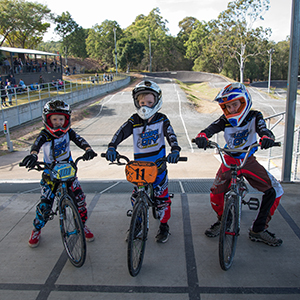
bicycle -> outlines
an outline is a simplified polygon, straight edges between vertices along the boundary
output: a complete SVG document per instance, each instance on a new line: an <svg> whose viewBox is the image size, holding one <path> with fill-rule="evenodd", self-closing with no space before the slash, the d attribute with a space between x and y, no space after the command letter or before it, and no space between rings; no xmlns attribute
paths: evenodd
<svg viewBox="0 0 300 300"><path fill-rule="evenodd" d="M159 164L167 161L166 157L158 159L154 162L144 161L132 161L127 157L118 153L117 154L116 163L111 164L123 165L126 164L125 169L126 177L127 181L133 183L137 188L137 195L132 212L130 209L126 215L131 217L131 219L128 236L127 257L127 264L130 275L134 277L137 276L140 271L142 266L149 226L149 209L151 206L154 219L159 219L159 211L158 204L154 195L153 186L152 184L155 182L158 172L158 166ZM187 157L180 157L178 161L187 161ZM100 157L104 157L107 155L103 152ZM127 162L122 164L121 159L125 160ZM169 197L173 197L172 193Z"/></svg>
<svg viewBox="0 0 300 300"><path fill-rule="evenodd" d="M239 235L241 218L242 205L248 205L250 210L258 210L260 203L257 198L251 198L246 202L245 197L249 191L243 176L237 174L244 166L253 148L260 146L259 143L252 144L247 150L221 148L216 142L208 141L207 148L216 148L225 167L231 170L231 180L230 189L224 196L224 208L221 220L219 239L219 262L222 269L226 271L232 266L237 243L237 239ZM246 153L241 165L234 164L228 165L225 160L224 156L225 154L229 155L234 152L235 153ZM281 146L281 142L275 142L273 146ZM195 142L194 138L191 142Z"/></svg>
<svg viewBox="0 0 300 300"><path fill-rule="evenodd" d="M28 171L33 170L41 171L48 170L51 181L58 185L56 193L54 205L50 211L40 212L43 216L45 220L53 220L55 215L59 214L60 229L63 245L70 261L75 267L80 267L84 264L86 257L86 242L83 225L78 211L67 188L67 183L75 179L77 171L77 164L79 160L83 159L83 156L76 158L75 162L60 162L49 164L39 161L37 161L34 167L29 169ZM24 166L21 162L19 166Z"/></svg>

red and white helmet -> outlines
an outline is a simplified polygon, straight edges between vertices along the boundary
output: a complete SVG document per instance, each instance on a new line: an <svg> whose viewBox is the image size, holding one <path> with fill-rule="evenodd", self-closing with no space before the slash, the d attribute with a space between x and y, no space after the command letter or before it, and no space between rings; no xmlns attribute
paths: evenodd
<svg viewBox="0 0 300 300"><path fill-rule="evenodd" d="M252 101L251 96L244 85L244 84L236 82L228 85L223 88L218 94L214 100L218 102L223 111L225 116L229 122L233 126L239 126L247 115L250 110L252 105ZM231 115L226 108L226 104L230 103L237 100L240 100L241 104L239 108L237 113Z"/></svg>
<svg viewBox="0 0 300 300"><path fill-rule="evenodd" d="M137 113L143 120L147 120L152 116L158 111L159 111L162 106L162 92L159 86L154 82L149 80L145 80L136 85L132 92L132 95L136 109ZM151 107L144 106L140 107L138 99L138 95L142 94L146 94L144 93L150 93L154 95L155 101L153 106Z"/></svg>
<svg viewBox="0 0 300 300"><path fill-rule="evenodd" d="M71 122L71 110L69 105L63 101L59 100L51 100L44 105L42 118L45 128L50 134L56 138L58 138L65 134L70 128ZM65 117L65 122L63 126L54 128L50 118L51 115L64 115Z"/></svg>

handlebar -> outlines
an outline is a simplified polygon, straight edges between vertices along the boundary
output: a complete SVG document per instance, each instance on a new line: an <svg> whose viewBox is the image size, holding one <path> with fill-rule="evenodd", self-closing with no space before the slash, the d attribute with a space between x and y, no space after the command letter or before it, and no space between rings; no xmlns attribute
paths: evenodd
<svg viewBox="0 0 300 300"><path fill-rule="evenodd" d="M126 161L127 164L130 160L127 156L123 155L122 155L117 152L117 156L116 161L117 161L116 163L112 162L111 164L123 165L126 163L122 163L120 160L122 159ZM155 162L156 164L160 162L166 162L167 160L167 158L165 157L164 157L157 159ZM179 157L179 160L177 161L186 161L189 159L186 157ZM106 153L101 153L101 157L105 158L106 157Z"/></svg>
<svg viewBox="0 0 300 300"><path fill-rule="evenodd" d="M218 154L220 155L221 160L225 167L231 169L231 166L226 163L225 159L224 154L233 153L246 153L246 154L241 165L237 166L236 166L238 171L239 170L243 168L250 154L252 149L260 146L260 143L255 143L251 145L248 149L232 149L224 148L220 147L218 143L209 140L206 148L215 148L218 150ZM273 146L272 147L276 146L279 147L281 146L281 142L274 142ZM192 142L195 143L195 139L192 139Z"/></svg>
<svg viewBox="0 0 300 300"><path fill-rule="evenodd" d="M51 164L40 161L37 161L34 167L33 168L29 168L28 171L32 170L43 171L47 169L51 169ZM81 156L77 158L73 163L74 163L76 167L78 163L81 160L83 160L83 156ZM20 162L19 165L20 167L24 167L25 165Z"/></svg>

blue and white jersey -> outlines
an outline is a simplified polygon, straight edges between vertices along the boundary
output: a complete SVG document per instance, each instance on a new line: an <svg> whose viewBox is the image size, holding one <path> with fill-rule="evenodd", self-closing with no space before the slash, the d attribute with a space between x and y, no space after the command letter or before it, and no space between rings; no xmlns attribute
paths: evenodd
<svg viewBox="0 0 300 300"><path fill-rule="evenodd" d="M265 135L273 139L275 139L273 134L267 127L262 115L260 111L251 110L246 117L240 126L232 126L228 121L224 115L223 115L218 119L201 132L205 133L208 138L219 132L224 131L224 136L226 143L226 147L230 149L246 149L253 144L257 142L257 135L261 137ZM239 158L244 158L246 153L240 153L234 154L233 152L234 157ZM257 151L257 147L252 149L251 155Z"/></svg>
<svg viewBox="0 0 300 300"><path fill-rule="evenodd" d="M48 163L52 163L54 161L72 161L71 153L70 148L70 141L74 142L78 147L84 150L88 147L90 147L86 140L79 136L73 129L69 129L68 132L59 138L55 138L51 135L44 129L40 133L36 139L30 151L36 151L38 154L41 148L42 148L44 156L44 162Z"/></svg>
<svg viewBox="0 0 300 300"><path fill-rule="evenodd" d="M166 155L166 149L165 138L166 138L172 150L176 150L180 151L181 149L178 145L177 138L168 118L163 113L156 113L153 117L150 122L145 125L143 120L136 114L132 115L119 129L115 134L109 144L109 147L117 148L118 145L132 134L133 136L134 159L137 160L154 161Z"/></svg>

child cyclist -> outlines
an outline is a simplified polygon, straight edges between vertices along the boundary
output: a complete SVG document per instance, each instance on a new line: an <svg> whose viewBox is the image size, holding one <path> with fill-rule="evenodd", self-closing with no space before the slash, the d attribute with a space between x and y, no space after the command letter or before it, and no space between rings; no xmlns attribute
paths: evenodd
<svg viewBox="0 0 300 300"><path fill-rule="evenodd" d="M30 154L25 157L21 164L28 168L34 167L38 158L38 154L41 148L43 149L44 158L44 162L49 163L65 161L72 161L70 149L70 141L74 142L77 146L85 151L83 156L84 160L88 160L93 159L97 155L91 148L87 141L78 135L74 130L70 128L71 122L71 111L68 104L59 100L51 100L44 105L43 112L43 117L44 128L39 134L31 148ZM45 170L42 175L40 183L41 187L41 195L40 202L36 208L36 216L33 222L34 227L29 240L29 247L37 247L40 239L41 230L48 221L47 211L49 213L53 204L57 187L50 179L49 173ZM77 207L83 223L86 240L90 242L94 240L94 235L85 224L87 220L87 212L85 199L86 197L77 178L70 184L69 188L75 204Z"/></svg>
<svg viewBox="0 0 300 300"><path fill-rule="evenodd" d="M168 163L177 163L179 158L179 153L181 149L178 144L177 139L169 120L166 115L158 112L162 106L162 92L159 86L154 82L147 80L139 83L132 91L132 96L137 113L132 115L120 128L115 134L109 144L106 154L106 159L113 162L116 158L116 149L118 145L132 134L133 136L134 158L136 160L150 161L154 162L160 158L165 157L166 153L165 144L165 136L171 148L171 152L167 157ZM168 181L166 163L164 162L158 166L158 175L156 180L153 184L155 197L159 203L160 210L159 214L160 218L160 226L155 240L160 243L167 242L169 234L169 226L167 222L170 218L171 213L170 209L171 203L170 197L168 191ZM132 205L133 205L137 194L133 190L132 199Z"/></svg>
<svg viewBox="0 0 300 300"><path fill-rule="evenodd" d="M224 114L218 119L198 134L195 141L199 148L206 149L208 139L218 132L223 131L226 145L229 149L246 149L252 144L257 142L257 134L259 135L261 149L266 149L273 146L275 137L271 131L267 128L261 112L254 110L250 110L252 103L251 97L245 86L240 83L233 83L224 87L218 94L215 99L219 104ZM243 169L237 173L242 174L246 178L250 185L263 193L261 205L258 214L251 227L249 233L249 237L251 241L263 242L271 246L280 246L283 241L267 230L268 224L278 205L283 192L281 185L263 166L258 163L254 155L257 148L254 148ZM231 176L230 170L222 164L217 172L212 188L211 186L210 201L213 209L217 214L218 221L205 231L206 236L211 237L215 237L219 235L220 227L220 221L223 213L224 195L229 189ZM226 155L225 158L228 164L236 164L240 165L246 153L232 153L233 157Z"/></svg>

